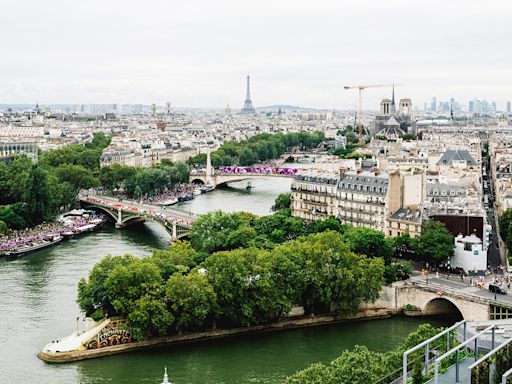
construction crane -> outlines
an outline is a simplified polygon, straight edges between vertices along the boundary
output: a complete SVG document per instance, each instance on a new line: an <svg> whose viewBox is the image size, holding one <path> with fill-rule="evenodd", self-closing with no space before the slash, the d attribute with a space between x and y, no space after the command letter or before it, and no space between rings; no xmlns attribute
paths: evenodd
<svg viewBox="0 0 512 384"><path fill-rule="evenodd" d="M363 129L362 112L362 94L365 89L369 88L390 87L394 87L394 84L390 85L362 85L348 86L344 86L344 90L354 89L358 89L359 93L359 97L358 110L356 116L356 125L358 129L358 138L359 144L363 144L362 133Z"/></svg>

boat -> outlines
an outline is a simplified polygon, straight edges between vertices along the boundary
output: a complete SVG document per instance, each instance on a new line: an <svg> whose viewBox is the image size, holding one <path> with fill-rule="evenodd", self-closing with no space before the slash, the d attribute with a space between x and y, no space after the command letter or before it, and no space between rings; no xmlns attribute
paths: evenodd
<svg viewBox="0 0 512 384"><path fill-rule="evenodd" d="M206 185L202 187L201 188L201 192L204 193L210 192L214 190L215 188L215 186L211 185Z"/></svg>
<svg viewBox="0 0 512 384"><path fill-rule="evenodd" d="M178 201L181 202L189 201L194 199L194 197L195 197L193 193L189 193L178 197Z"/></svg>
<svg viewBox="0 0 512 384"><path fill-rule="evenodd" d="M167 206L175 204L178 202L178 198L171 198L173 199L168 199L158 203L157 204L161 206Z"/></svg>
<svg viewBox="0 0 512 384"><path fill-rule="evenodd" d="M193 195L196 196L200 195L202 193L201 188L197 188L193 190Z"/></svg>
<svg viewBox="0 0 512 384"><path fill-rule="evenodd" d="M251 181L249 181L246 186L246 190L251 190L253 187Z"/></svg>
<svg viewBox="0 0 512 384"><path fill-rule="evenodd" d="M4 254L6 256L19 256L49 247L58 243L62 241L63 237L59 235L50 235L45 239L26 244L21 245L15 248L10 250L6 250Z"/></svg>

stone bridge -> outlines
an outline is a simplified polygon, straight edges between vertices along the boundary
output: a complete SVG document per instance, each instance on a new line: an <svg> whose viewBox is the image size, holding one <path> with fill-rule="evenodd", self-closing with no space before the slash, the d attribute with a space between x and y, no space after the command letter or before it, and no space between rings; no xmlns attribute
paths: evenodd
<svg viewBox="0 0 512 384"><path fill-rule="evenodd" d="M409 281L405 282L400 282L384 287L377 302L365 305L365 308L374 308L386 309L398 312L411 305L414 309L406 314L421 315L460 314L461 318L468 321L478 321L494 319L497 312L506 317L512 318L512 302L501 298L488 298L462 292L459 290L439 284L428 284L416 281Z"/></svg>
<svg viewBox="0 0 512 384"><path fill-rule="evenodd" d="M264 166L251 166L247 167L229 166L225 166L221 167L217 170L214 169L211 163L211 158L209 149L208 148L207 156L206 169L200 170L194 170L190 173L189 180L190 183L198 183L210 185L215 187L227 184L233 182L245 180L250 178L285 177L292 178L298 170L294 168L268 167Z"/></svg>
<svg viewBox="0 0 512 384"><path fill-rule="evenodd" d="M191 173L189 179L191 183L198 183L212 185L216 187L230 183L245 180L251 178L266 178L270 177L287 178L293 178L294 174L279 173L273 172L264 173L260 172L250 172L230 173L218 171L215 171L212 175L208 175L206 171L200 171Z"/></svg>
<svg viewBox="0 0 512 384"><path fill-rule="evenodd" d="M81 207L101 211L106 213L114 220L116 228L121 228L134 223L146 221L153 221L162 225L171 235L173 241L188 236L192 223L196 218L196 216L183 212L148 204L139 204L135 202L116 199L110 197L100 196L85 196L80 198Z"/></svg>

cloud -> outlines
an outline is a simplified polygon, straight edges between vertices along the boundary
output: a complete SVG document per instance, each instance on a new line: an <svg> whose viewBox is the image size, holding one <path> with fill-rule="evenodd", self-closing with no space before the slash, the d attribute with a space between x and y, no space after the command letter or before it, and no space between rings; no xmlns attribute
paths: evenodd
<svg viewBox="0 0 512 384"><path fill-rule="evenodd" d="M357 95L343 90L345 84L401 83L396 94L412 97L414 102L421 105L435 95L440 99L457 98L463 102L474 97L493 99L502 104L510 98L512 53L508 46L510 35L508 16L512 10L512 3L500 0L493 1L493 6L474 0L413 2L404 0L374 1L282 0L278 1L194 0L102 0L72 2L61 0L12 0L1 9L6 13L0 28L3 39L0 78L0 102L84 103L164 103L168 101L180 106L223 106L227 101L235 108L243 103L245 73L251 73L254 105L283 103L330 108L353 108ZM376 107L380 98L389 92L385 89L367 91L364 105Z"/></svg>

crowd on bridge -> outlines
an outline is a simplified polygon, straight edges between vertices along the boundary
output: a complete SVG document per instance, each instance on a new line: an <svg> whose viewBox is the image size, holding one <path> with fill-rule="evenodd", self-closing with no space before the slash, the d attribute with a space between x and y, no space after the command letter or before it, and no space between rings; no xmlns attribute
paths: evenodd
<svg viewBox="0 0 512 384"><path fill-rule="evenodd" d="M95 204L102 206L110 207L114 209L119 209L133 213L137 214L142 217L149 217L158 221L162 221L168 223L175 222L190 226L192 225L192 221L173 215L168 212L157 207L151 208L143 206L137 206L136 201L131 204L129 202L125 202L121 199L117 202L112 201L95 197L86 197L83 199Z"/></svg>
<svg viewBox="0 0 512 384"><path fill-rule="evenodd" d="M149 195L142 196L139 200L141 204L158 204L170 200L185 196L193 193L193 191L198 187L190 184L179 184L174 188L170 190L165 191L161 193L149 196Z"/></svg>
<svg viewBox="0 0 512 384"><path fill-rule="evenodd" d="M248 174L269 175L273 175L294 176L299 170L295 168L283 168L269 166L259 165L257 166L248 166L244 167L238 166L223 166L219 167L219 173L224 174L230 174L241 175Z"/></svg>

